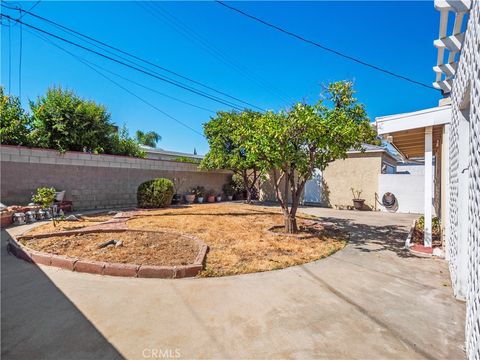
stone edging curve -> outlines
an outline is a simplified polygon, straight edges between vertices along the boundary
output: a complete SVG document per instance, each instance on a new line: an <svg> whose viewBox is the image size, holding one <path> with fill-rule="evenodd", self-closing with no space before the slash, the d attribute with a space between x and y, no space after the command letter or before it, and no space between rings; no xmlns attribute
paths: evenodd
<svg viewBox="0 0 480 360"><path fill-rule="evenodd" d="M118 232L144 232L163 233L166 231L159 231L132 229L128 229L125 222L132 217L134 212L118 213L114 218L103 223L75 230L57 232L32 235L10 236L8 247L9 251L18 258L33 263L56 267L77 272L81 272L100 275L128 277L153 278L175 278L194 277L203 269L205 258L209 247L201 240L193 236L186 234L178 234L189 238L198 245L199 250L193 264L178 266L166 266L113 263L76 258L52 254L31 249L21 244L18 240L29 240L55 236L95 233Z"/></svg>

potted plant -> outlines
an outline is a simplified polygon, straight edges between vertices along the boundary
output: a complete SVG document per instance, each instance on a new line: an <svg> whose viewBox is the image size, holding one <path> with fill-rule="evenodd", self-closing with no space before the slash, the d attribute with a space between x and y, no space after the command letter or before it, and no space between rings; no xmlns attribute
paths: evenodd
<svg viewBox="0 0 480 360"><path fill-rule="evenodd" d="M180 192L181 189L183 185L186 180L185 178L173 178L172 180L174 187L174 194L172 200L172 204L178 204L182 203L183 196L182 195Z"/></svg>
<svg viewBox="0 0 480 360"><path fill-rule="evenodd" d="M211 190L207 191L207 202L211 203L215 202L215 191L213 189L209 189Z"/></svg>
<svg viewBox="0 0 480 360"><path fill-rule="evenodd" d="M202 203L204 202L205 188L202 186L198 186L194 188L196 197L197 197L197 201L198 203Z"/></svg>
<svg viewBox="0 0 480 360"><path fill-rule="evenodd" d="M362 192L362 190L356 190L353 188L351 188L351 190L353 195L353 199L354 208L357 210L362 210L364 207L365 199L361 199L360 196Z"/></svg>
<svg viewBox="0 0 480 360"><path fill-rule="evenodd" d="M196 190L195 188L191 188L185 195L185 199L188 204L192 204L195 200L196 194Z"/></svg>
<svg viewBox="0 0 480 360"><path fill-rule="evenodd" d="M35 204L39 204L43 209L52 209L55 199L56 194L56 190L54 188L40 187L42 188L37 188L36 193L36 194L32 196L32 200ZM52 212L53 216L52 217L52 221L55 228L56 225L55 216L55 212L53 211Z"/></svg>
<svg viewBox="0 0 480 360"><path fill-rule="evenodd" d="M231 183L225 183L222 188L223 192L229 201L231 201L233 198L233 194L234 196L235 191Z"/></svg>

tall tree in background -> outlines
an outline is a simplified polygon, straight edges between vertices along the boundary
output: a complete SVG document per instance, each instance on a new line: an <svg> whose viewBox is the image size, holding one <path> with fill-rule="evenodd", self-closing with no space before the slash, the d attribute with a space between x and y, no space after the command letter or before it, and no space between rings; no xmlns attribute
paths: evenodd
<svg viewBox="0 0 480 360"><path fill-rule="evenodd" d="M145 132L138 130L136 132L136 139L139 144L154 148L156 147L157 143L161 140L161 136L157 133L153 131Z"/></svg>
<svg viewBox="0 0 480 360"><path fill-rule="evenodd" d="M30 106L33 116L33 127L30 135L32 146L54 149L61 151L82 151L86 149L93 152L104 153L104 148L109 142L112 134L116 132L116 128L110 121L110 115L104 106L91 101L82 99L72 91L63 89L59 87L51 87L45 95L40 97L35 101L30 101Z"/></svg>
<svg viewBox="0 0 480 360"><path fill-rule="evenodd" d="M209 144L209 151L199 166L204 169L228 169L242 178L247 194L247 203L251 202L254 189L260 178L264 173L253 157L249 156L247 150L244 145L246 142L246 138L253 130L255 126L255 122L261 117L261 114L250 110L246 110L242 112L230 111L232 112L218 112L216 117L212 118L208 123L204 124L204 132Z"/></svg>
<svg viewBox="0 0 480 360"><path fill-rule="evenodd" d="M30 129L31 119L21 107L18 97L4 94L4 87L0 85L0 140L1 144L12 145L18 145L29 146L29 140L28 136Z"/></svg>
<svg viewBox="0 0 480 360"><path fill-rule="evenodd" d="M296 103L290 111L277 113L268 112L261 117L245 138L244 146L248 155L246 163L256 163L272 172L276 196L284 212L285 232L294 233L298 231L296 214L306 181L310 179L315 169L324 170L330 162L347 156L348 150L353 149L362 150L362 143L372 141L375 135L374 131L371 127L363 105L358 103L354 96L353 83L343 81L330 84L326 90L326 101L320 101L313 106L303 103Z"/></svg>

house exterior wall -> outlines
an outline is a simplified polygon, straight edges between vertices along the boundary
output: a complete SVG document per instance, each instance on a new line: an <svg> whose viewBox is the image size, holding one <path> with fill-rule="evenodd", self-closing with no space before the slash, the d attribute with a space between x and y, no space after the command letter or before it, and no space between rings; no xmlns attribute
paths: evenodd
<svg viewBox="0 0 480 360"><path fill-rule="evenodd" d="M0 157L1 202L7 205L16 204L26 204L31 202L31 197L38 187L46 186L53 187L58 190L66 190L66 199L73 201L75 209L81 210L117 207L131 207L136 206L136 194L138 186L145 181L160 177L172 179L177 178L185 179L179 192L184 192L194 186L200 185L206 188L221 192L222 185L228 181L230 173L226 171L199 171L196 165L188 163L181 163L168 161L141 159L123 156L99 155L71 152L62 154L54 150L35 149L7 146L0 146Z"/></svg>
<svg viewBox="0 0 480 360"><path fill-rule="evenodd" d="M466 350L468 359L480 359L480 149L480 55L478 47L480 43L480 2L473 0L464 42L451 94L452 102L452 119L450 128L449 177L450 187L449 204L449 228L446 246L452 281L455 293L463 295L466 301ZM462 128L465 124L468 129L466 134L462 134ZM467 208L467 217L461 215L463 208ZM467 160L467 167L463 167L462 160ZM465 274L467 281L458 281ZM462 154L465 150L467 159ZM463 177L469 175L465 182ZM466 204L462 203L464 195Z"/></svg>
<svg viewBox="0 0 480 360"><path fill-rule="evenodd" d="M362 191L361 198L365 199L365 205L372 209L376 209L376 205L375 196L378 190L378 176L381 172L383 152L376 152L374 153L356 153L350 154L346 159L333 161L323 172L323 188L322 190L323 206L337 208L347 208L353 206L351 188Z"/></svg>
<svg viewBox="0 0 480 360"><path fill-rule="evenodd" d="M382 162L386 162L395 166L396 162L392 157L387 155L382 151L375 152L350 153L346 159L340 159L330 163L322 173L321 177L319 206L338 208L349 208L353 206L351 188L362 190L361 197L365 199L365 205L370 209L376 209L375 204L375 195L378 190L378 176L381 172ZM272 177L268 176L266 181L263 181L260 187L260 199L263 201L276 201L275 193L273 185Z"/></svg>
<svg viewBox="0 0 480 360"><path fill-rule="evenodd" d="M378 194L379 200L381 203L383 195L387 192L394 194L397 200L398 207L395 212L402 213L424 213L424 187L425 189L424 174L419 174L397 173L395 174L382 174L378 175ZM379 204L377 208L381 211L389 211L385 207Z"/></svg>

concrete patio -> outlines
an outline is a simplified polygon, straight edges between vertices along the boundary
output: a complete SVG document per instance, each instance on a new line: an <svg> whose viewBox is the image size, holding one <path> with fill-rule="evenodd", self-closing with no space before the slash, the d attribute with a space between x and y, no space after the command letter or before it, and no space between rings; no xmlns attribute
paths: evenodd
<svg viewBox="0 0 480 360"><path fill-rule="evenodd" d="M464 303L453 299L447 266L444 260L419 258L411 255L402 249L407 232L415 215L343 211L306 207L303 212L323 217L347 229L352 235L350 244L343 250L327 258L313 263L272 272L218 278L169 280L102 277L29 264L7 254L5 245L9 234L2 230L2 359L93 359L220 358L293 358L358 359L464 359ZM20 228L10 228L7 232L25 231Z"/></svg>

